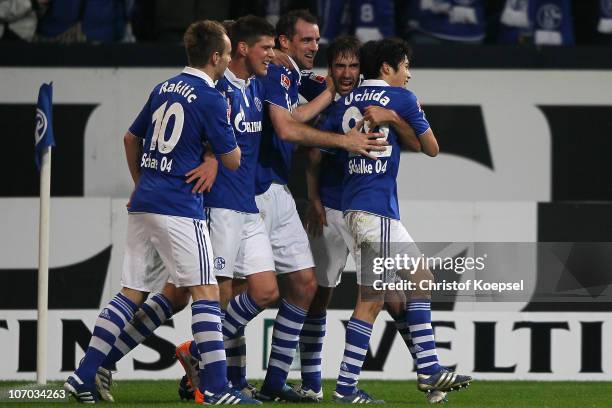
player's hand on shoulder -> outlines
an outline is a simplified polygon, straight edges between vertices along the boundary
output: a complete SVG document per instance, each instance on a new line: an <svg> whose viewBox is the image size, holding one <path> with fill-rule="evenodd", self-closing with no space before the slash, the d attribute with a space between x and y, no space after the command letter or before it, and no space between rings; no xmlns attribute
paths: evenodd
<svg viewBox="0 0 612 408"><path fill-rule="evenodd" d="M371 128L381 125L394 123L397 119L397 115L395 111L379 106L371 105L364 108L364 115L363 119L369 123Z"/></svg>
<svg viewBox="0 0 612 408"><path fill-rule="evenodd" d="M280 50L275 48L274 51L274 56L272 59L272 63L277 65L281 65L285 67L290 70L294 68L287 54Z"/></svg>
<svg viewBox="0 0 612 408"><path fill-rule="evenodd" d="M216 179L218 168L218 162L216 158L213 154L207 154L203 162L197 167L188 172L185 176L187 176L186 183L195 183L192 189L193 193L211 192L210 191Z"/></svg>
<svg viewBox="0 0 612 408"><path fill-rule="evenodd" d="M346 137L343 138L343 148L350 152L369 157L370 158L376 160L377 158L369 152L373 151L384 151L388 145L388 142L384 139L382 134L373 132L367 133L362 133L362 129L365 121L362 119L356 123L356 125L346 133Z"/></svg>
<svg viewBox="0 0 612 408"><path fill-rule="evenodd" d="M308 234L313 237L317 237L322 235L324 225L327 226L326 215L325 210L320 199L310 200L307 208L306 213L304 226Z"/></svg>

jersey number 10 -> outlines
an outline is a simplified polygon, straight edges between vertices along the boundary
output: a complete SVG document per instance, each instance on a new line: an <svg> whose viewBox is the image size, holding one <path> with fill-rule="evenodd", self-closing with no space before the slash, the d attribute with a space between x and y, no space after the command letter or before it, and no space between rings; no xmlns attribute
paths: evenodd
<svg viewBox="0 0 612 408"><path fill-rule="evenodd" d="M152 121L154 128L149 151L157 149L163 155L169 154L174 148L178 142L181 136L184 122L184 111L182 105L178 102L173 103L166 111L167 100L152 114ZM172 164L172 159L168 160L164 155L160 162L160 170L170 172ZM174 124L169 139L165 140L166 129L172 116L175 116Z"/></svg>

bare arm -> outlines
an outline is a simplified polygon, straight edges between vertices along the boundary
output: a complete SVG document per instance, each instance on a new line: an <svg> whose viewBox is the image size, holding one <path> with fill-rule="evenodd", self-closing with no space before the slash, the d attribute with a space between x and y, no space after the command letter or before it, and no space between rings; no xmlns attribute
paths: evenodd
<svg viewBox="0 0 612 408"><path fill-rule="evenodd" d="M237 145L236 148L233 150L220 156L221 161L224 166L230 170L234 171L237 170L240 165L241 155L241 150Z"/></svg>
<svg viewBox="0 0 612 408"><path fill-rule="evenodd" d="M399 136L401 145L412 151L418 152L421 151L421 143L418 138L413 129L407 122L398 115L395 111L378 106L371 105L365 108L364 120L369 121L372 127L382 124L390 124L395 129Z"/></svg>
<svg viewBox="0 0 612 408"><path fill-rule="evenodd" d="M142 140L131 133L127 131L124 137L124 145L126 156L128 166L130 173L135 185L137 185L140 177L140 171L139 160L142 153Z"/></svg>
<svg viewBox="0 0 612 408"><path fill-rule="evenodd" d="M369 154L369 150L380 151L384 151L388 143L384 140L372 139L381 136L378 134L364 134L360 132L362 121L345 135L339 135L334 133L321 131L295 120L289 111L275 105L269 105L270 115L276 134L283 140L309 146L316 146L336 148L340 148L357 154L375 158Z"/></svg>
<svg viewBox="0 0 612 408"><path fill-rule="evenodd" d="M308 164L306 168L306 176L307 192L307 196L309 200L316 200L320 201L319 190L319 185L318 180L320 169L320 165L322 157L322 152L317 148L310 148L308 154Z"/></svg>
<svg viewBox="0 0 612 408"><path fill-rule="evenodd" d="M321 151L317 148L311 148L308 155L309 161L306 170L306 179L309 203L306 213L305 222L305 230L312 236L320 236L323 230L323 226L327 226L326 215L325 210L322 204L319 193L319 179L320 165L322 157Z"/></svg>
<svg viewBox="0 0 612 408"><path fill-rule="evenodd" d="M316 117L319 114L333 102L335 94L335 88L332 80L329 75L326 79L327 88L320 94L316 98L305 104L298 106L292 113L293 118L298 121L304 123L309 121Z"/></svg>
<svg viewBox="0 0 612 408"><path fill-rule="evenodd" d="M420 142L422 146L422 151L429 156L434 157L439 153L439 147L437 141L433 132L430 127L426 132L418 136Z"/></svg>

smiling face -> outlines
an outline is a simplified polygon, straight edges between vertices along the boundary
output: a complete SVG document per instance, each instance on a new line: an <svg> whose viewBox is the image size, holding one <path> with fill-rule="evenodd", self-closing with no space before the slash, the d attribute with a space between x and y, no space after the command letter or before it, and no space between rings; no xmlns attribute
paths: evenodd
<svg viewBox="0 0 612 408"><path fill-rule="evenodd" d="M339 54L334 59L330 68L330 73L334 83L337 92L343 96L351 92L356 85L359 77L360 68L358 56L353 54Z"/></svg>
<svg viewBox="0 0 612 408"><path fill-rule="evenodd" d="M295 35L290 39L283 36L282 37L287 40L283 41L281 39L281 45L286 48L287 54L293 58L301 69L312 69L314 65L314 59L318 50L318 44L320 39L319 28L317 24L309 23L302 19L298 19L295 24Z"/></svg>
<svg viewBox="0 0 612 408"><path fill-rule="evenodd" d="M390 66L388 78L386 79L390 86L405 87L410 79L411 79L411 75L409 69L409 61L407 57L405 57L404 60L399 63L397 70Z"/></svg>
<svg viewBox="0 0 612 408"><path fill-rule="evenodd" d="M267 74L268 66L274 55L274 38L271 36L261 36L257 42L247 48L246 61L248 72L257 76L264 76Z"/></svg>

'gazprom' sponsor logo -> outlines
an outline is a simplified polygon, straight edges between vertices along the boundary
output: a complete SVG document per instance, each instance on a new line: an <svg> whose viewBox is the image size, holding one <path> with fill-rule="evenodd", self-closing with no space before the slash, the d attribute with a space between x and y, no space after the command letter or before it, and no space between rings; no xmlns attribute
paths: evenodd
<svg viewBox="0 0 612 408"><path fill-rule="evenodd" d="M234 126L237 131L241 133L253 133L262 131L262 121L251 122L247 122L243 119L245 119L245 115L243 110L241 106L240 112L235 116L234 121Z"/></svg>

